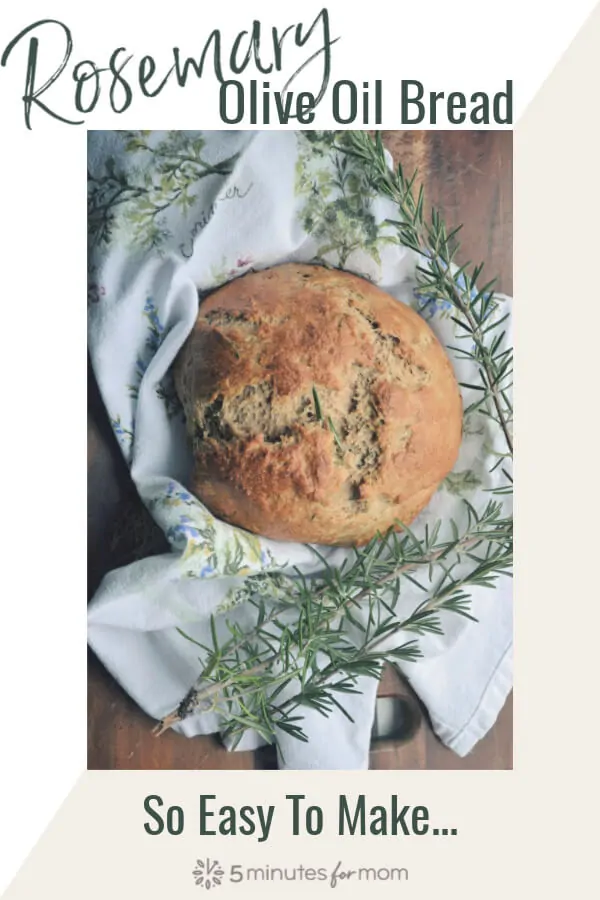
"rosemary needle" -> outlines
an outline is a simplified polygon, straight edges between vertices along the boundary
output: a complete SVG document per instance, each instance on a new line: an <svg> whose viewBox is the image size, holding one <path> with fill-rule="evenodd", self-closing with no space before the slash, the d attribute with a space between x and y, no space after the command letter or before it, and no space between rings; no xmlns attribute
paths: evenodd
<svg viewBox="0 0 600 900"><path fill-rule="evenodd" d="M319 396L315 387L313 385L312 392L315 409L315 413L317 421L322 421L323 419L322 410L320 402Z"/></svg>
<svg viewBox="0 0 600 900"><path fill-rule="evenodd" d="M338 448L343 455L344 449L332 419L331 416L328 416L327 419L328 424L333 436L335 442Z"/></svg>

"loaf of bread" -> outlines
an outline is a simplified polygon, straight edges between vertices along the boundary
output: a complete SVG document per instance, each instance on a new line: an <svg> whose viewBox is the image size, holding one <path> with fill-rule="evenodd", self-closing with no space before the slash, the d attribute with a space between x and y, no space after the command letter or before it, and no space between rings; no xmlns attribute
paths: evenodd
<svg viewBox="0 0 600 900"><path fill-rule="evenodd" d="M286 264L244 276L215 291L201 303L196 325L175 362L175 385L184 409L196 463L192 490L218 518L272 539L336 545L360 545L400 522L408 525L427 503L456 461L461 439L462 410L459 389L446 353L425 321L416 312L360 277L319 266Z"/></svg>

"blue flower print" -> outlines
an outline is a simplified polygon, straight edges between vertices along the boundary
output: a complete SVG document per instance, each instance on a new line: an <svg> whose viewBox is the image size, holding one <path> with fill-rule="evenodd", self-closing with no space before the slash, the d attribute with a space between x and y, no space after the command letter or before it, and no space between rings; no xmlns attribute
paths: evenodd
<svg viewBox="0 0 600 900"><path fill-rule="evenodd" d="M111 417L110 421L114 432L123 449L130 450L133 440L133 431L124 427L121 421L120 415L115 417Z"/></svg>
<svg viewBox="0 0 600 900"><path fill-rule="evenodd" d="M182 515L178 523L169 527L166 533L169 540L174 544L180 544L182 540L187 544L190 541L198 546L202 541L202 535L200 529L195 525L189 516Z"/></svg>
<svg viewBox="0 0 600 900"><path fill-rule="evenodd" d="M438 313L443 316L448 316L452 308L452 304L449 300L441 299L437 299L431 296L415 291L413 292L416 299L416 310L425 320L431 320Z"/></svg>
<svg viewBox="0 0 600 900"><path fill-rule="evenodd" d="M169 481L165 494L164 502L170 505L177 505L180 503L190 506L194 505L196 502L195 498L188 492L173 481Z"/></svg>
<svg viewBox="0 0 600 900"><path fill-rule="evenodd" d="M132 399L137 399L139 395L139 387L152 358L159 349L165 334L165 328L159 318L157 310L151 297L147 297L145 303L143 310L143 314L149 323L148 334L145 343L147 352L144 356L138 355L135 367L135 383L128 385L129 394Z"/></svg>
<svg viewBox="0 0 600 900"><path fill-rule="evenodd" d="M165 328L158 316L157 310L151 297L147 297L142 314L149 320L149 334L145 344L154 354L159 348L164 336Z"/></svg>

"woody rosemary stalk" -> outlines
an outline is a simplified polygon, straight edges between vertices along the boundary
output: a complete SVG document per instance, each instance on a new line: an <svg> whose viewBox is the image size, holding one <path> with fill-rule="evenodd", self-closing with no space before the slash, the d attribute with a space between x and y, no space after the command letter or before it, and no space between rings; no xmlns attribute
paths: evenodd
<svg viewBox="0 0 600 900"><path fill-rule="evenodd" d="M495 586L498 579L512 572L512 517L507 516L501 496L513 490L508 461L512 456L512 408L509 394L512 375L512 349L504 347L503 317L492 290L493 281L478 289L482 267L455 266L458 228L449 232L436 209L425 219L422 188L415 194L416 173L409 181L401 169L390 171L379 135L373 140L364 131L339 134L337 151L365 171L374 190L394 201L399 214L385 223L396 231L398 241L418 255L416 278L419 292L426 298L445 301L451 306L460 344L450 350L475 364L481 383L462 385L477 398L465 409L465 415L476 414L493 418L504 438L507 452L498 453L494 469L500 466L503 482L480 511L464 500L462 523L441 521L418 536L406 527L377 537L335 569L321 557L322 571L315 577L271 575L273 594L255 593L249 600L255 612L253 624L240 624L236 611L219 621L211 619L211 645L203 645L181 631L181 635L199 646L201 674L182 701L155 729L159 734L194 712L217 714L223 735L235 745L248 729L256 732L267 741L276 743L283 733L307 741L302 725L302 708L311 708L326 716L337 708L350 718L343 705L343 695L357 693L359 677L379 677L385 662L415 662L421 657L418 636L443 633L443 612L470 618L470 588ZM423 601L406 609L406 587L422 591Z"/></svg>
<svg viewBox="0 0 600 900"><path fill-rule="evenodd" d="M416 281L427 298L448 300L456 312L452 318L465 337L471 337L472 348L450 347L459 356L476 362L481 380L481 385L461 385L481 392L481 399L465 410L465 416L474 409L491 416L501 427L509 454L513 453L512 424L512 404L507 393L512 385L513 350L504 346L505 334L501 328L509 314L495 319L497 304L492 290L496 278L478 289L477 285L483 270L483 263L470 269L469 262L458 267L453 263L461 247L456 238L463 225L448 231L438 211L432 208L429 221L424 216L424 193L422 184L415 196L416 171L410 179L405 176L401 165L394 171L389 168L379 132L374 141L366 132L346 132L337 150L358 160L368 173L370 182L377 192L392 199L397 205L401 218L386 221L397 228L400 243L417 253L422 259L416 270Z"/></svg>

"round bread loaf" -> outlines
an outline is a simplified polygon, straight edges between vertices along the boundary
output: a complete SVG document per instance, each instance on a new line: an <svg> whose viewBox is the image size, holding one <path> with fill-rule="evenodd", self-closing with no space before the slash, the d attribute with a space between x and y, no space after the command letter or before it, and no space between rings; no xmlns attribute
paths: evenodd
<svg viewBox="0 0 600 900"><path fill-rule="evenodd" d="M400 522L408 525L427 503L456 460L461 439L462 412L460 393L448 357L426 322L411 309L360 277L314 265L286 264L242 277L217 290L201 303L197 323L175 362L175 385L184 408L196 463L192 490L218 518L273 539L337 545L359 545Z"/></svg>

